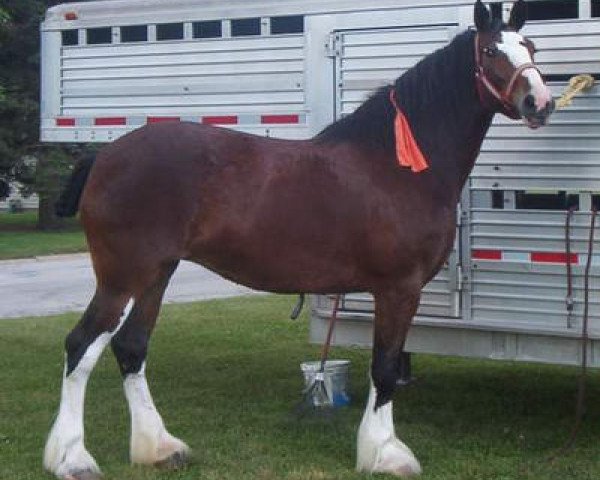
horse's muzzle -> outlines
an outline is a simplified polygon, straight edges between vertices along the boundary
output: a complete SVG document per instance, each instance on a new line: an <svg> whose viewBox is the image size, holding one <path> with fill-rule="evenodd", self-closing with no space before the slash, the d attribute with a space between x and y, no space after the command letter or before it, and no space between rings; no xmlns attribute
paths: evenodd
<svg viewBox="0 0 600 480"><path fill-rule="evenodd" d="M554 112L556 105L555 99L550 99L543 108L538 109L533 95L530 94L525 96L521 103L519 110L524 121L529 128L536 129L547 124L550 116Z"/></svg>

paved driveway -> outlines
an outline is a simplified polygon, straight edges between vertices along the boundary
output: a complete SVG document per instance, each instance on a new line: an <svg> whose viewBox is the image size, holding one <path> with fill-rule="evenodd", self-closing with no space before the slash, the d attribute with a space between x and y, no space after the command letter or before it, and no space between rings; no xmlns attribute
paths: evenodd
<svg viewBox="0 0 600 480"><path fill-rule="evenodd" d="M56 314L73 311L83 311L90 300L94 291L94 277L89 256L85 253L0 262L0 318L8 318ZM218 298L252 294L257 292L223 279L219 276L193 263L181 262L169 285L165 297L165 303L187 302L214 298Z"/></svg>

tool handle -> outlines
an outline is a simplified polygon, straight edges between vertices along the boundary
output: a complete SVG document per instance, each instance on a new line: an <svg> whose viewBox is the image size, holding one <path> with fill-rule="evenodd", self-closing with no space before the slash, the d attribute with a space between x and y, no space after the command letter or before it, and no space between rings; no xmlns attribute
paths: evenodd
<svg viewBox="0 0 600 480"><path fill-rule="evenodd" d="M329 323L328 330L325 342L323 345L321 353L321 359L320 372L324 372L326 363L329 353L333 333L337 319L337 317L341 296L341 294L337 294L335 298L332 314Z"/></svg>

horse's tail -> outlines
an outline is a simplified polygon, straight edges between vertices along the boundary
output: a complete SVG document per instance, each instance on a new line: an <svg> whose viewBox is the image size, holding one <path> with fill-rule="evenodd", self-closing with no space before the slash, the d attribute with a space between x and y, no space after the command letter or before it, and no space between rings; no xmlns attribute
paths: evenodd
<svg viewBox="0 0 600 480"><path fill-rule="evenodd" d="M86 181L95 161L95 155L90 155L83 158L76 164L70 177L55 206L55 212L58 217L71 217L75 215L79 208L79 203Z"/></svg>

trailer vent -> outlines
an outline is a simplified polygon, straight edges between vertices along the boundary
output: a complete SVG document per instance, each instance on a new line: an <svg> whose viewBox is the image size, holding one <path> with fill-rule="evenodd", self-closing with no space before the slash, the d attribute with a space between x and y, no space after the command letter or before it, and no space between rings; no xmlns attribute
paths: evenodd
<svg viewBox="0 0 600 480"><path fill-rule="evenodd" d="M211 21L193 22L193 38L199 38L203 39L210 38L220 38L222 35L222 22L218 20L216 21Z"/></svg>
<svg viewBox="0 0 600 480"><path fill-rule="evenodd" d="M64 30L60 33L62 33L62 45L65 46L69 46L78 45L78 30L76 29L72 29L68 30Z"/></svg>
<svg viewBox="0 0 600 480"><path fill-rule="evenodd" d="M87 43L88 45L101 44L110 44L112 41L112 31L110 27L103 27L99 28L90 28L86 30Z"/></svg>
<svg viewBox="0 0 600 480"><path fill-rule="evenodd" d="M280 17L271 17L271 35L283 34L304 33L304 16L282 16Z"/></svg>
<svg viewBox="0 0 600 480"><path fill-rule="evenodd" d="M242 36L246 36L261 35L261 18L248 18L246 19L239 19L231 20L231 34L233 37Z"/></svg>
<svg viewBox="0 0 600 480"><path fill-rule="evenodd" d="M146 25L136 25L132 26L127 26L121 27L121 42L125 43L136 42L143 42L148 40L148 30Z"/></svg>
<svg viewBox="0 0 600 480"><path fill-rule="evenodd" d="M184 28L183 23L169 23L167 24L158 24L156 30L156 36L158 41L179 40L184 39Z"/></svg>

